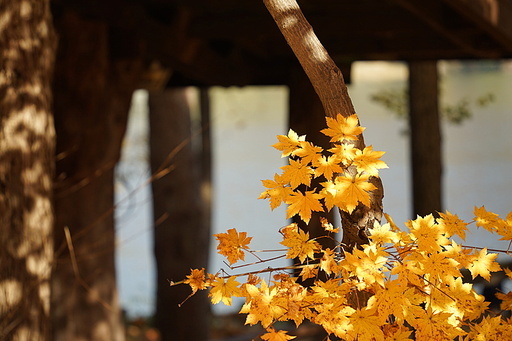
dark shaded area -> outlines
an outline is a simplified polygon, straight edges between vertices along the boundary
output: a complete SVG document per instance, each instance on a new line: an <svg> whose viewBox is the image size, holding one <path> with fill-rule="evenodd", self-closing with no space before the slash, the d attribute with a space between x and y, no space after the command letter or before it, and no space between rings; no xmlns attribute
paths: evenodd
<svg viewBox="0 0 512 341"><path fill-rule="evenodd" d="M254 0L246 1L230 0L214 1L204 0L194 1L172 0L117 0L108 2L83 0L53 0L56 6L75 10L92 19L108 22L111 29L133 38L126 39L120 54L128 56L141 47L145 50L144 60L148 63L157 60L174 71L170 84L175 86L196 85L285 85L290 79L290 68L297 60L261 2ZM508 1L498 1L491 3L485 0L464 1L446 0L436 0L425 2L406 0L389 0L339 1L318 0L301 2L301 7L316 33L337 65L342 65L358 60L496 59L512 57L512 9Z"/></svg>
<svg viewBox="0 0 512 341"><path fill-rule="evenodd" d="M54 340L92 339L97 340L123 340L124 332L120 318L117 294L115 265L114 198L114 167L120 156L121 143L124 136L132 92L136 89L142 71L140 59L117 59L112 51L113 38L107 23L93 20L73 11L62 9L53 16L59 35L59 43L53 88L54 96L54 109L57 137L57 154L54 211L55 215L55 230L54 235L56 263L53 270L51 303ZM70 238L65 238L67 229Z"/></svg>

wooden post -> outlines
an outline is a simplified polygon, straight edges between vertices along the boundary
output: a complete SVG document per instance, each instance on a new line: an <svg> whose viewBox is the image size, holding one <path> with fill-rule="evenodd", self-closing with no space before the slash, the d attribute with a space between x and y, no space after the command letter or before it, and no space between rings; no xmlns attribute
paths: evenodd
<svg viewBox="0 0 512 341"><path fill-rule="evenodd" d="M149 97L150 121L150 159L151 168L156 180L152 182L153 198L153 209L155 222L154 233L154 250L157 267L157 293L155 325L161 331L161 341L182 340L207 340L209 329L209 302L205 291L198 292L179 308L180 303L190 294L189 286L169 287L169 281L182 279L189 273L191 268L199 268L207 266L209 246L209 228L203 224L201 189L200 165L193 149L190 111L185 88L175 88L159 92L151 92Z"/></svg>
<svg viewBox="0 0 512 341"><path fill-rule="evenodd" d="M437 61L414 61L409 63L409 110L410 148L412 170L413 218L417 215L425 215L442 211L442 160L438 92L438 78Z"/></svg>

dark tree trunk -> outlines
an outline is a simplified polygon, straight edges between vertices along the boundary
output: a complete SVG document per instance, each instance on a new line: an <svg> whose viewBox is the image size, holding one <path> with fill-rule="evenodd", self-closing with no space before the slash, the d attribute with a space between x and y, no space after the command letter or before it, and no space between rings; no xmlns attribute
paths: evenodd
<svg viewBox="0 0 512 341"><path fill-rule="evenodd" d="M329 137L319 132L326 127L325 111L319 98L302 68L295 68L289 83L289 127L300 135L306 135L308 141L325 149L330 148ZM334 212L332 209L329 213L321 212L313 212L311 220L307 225L300 219L296 216L293 220L297 223L305 230L309 231L311 237L325 236L325 231L320 221L320 217L325 217L333 224ZM320 239L319 242L325 247L333 248L335 243L331 240L325 239ZM318 179L313 179L312 186L321 186Z"/></svg>
<svg viewBox="0 0 512 341"><path fill-rule="evenodd" d="M442 163L441 140L438 94L438 73L436 61L415 61L409 63L409 109L410 147L412 170L413 214L413 218L417 215L425 215L442 211Z"/></svg>
<svg viewBox="0 0 512 341"><path fill-rule="evenodd" d="M110 57L108 27L100 22L86 20L71 13L65 12L55 19L60 38L56 64L54 89L55 97L55 112L57 136L57 172L55 202L56 225L55 240L56 263L52 280L52 323L55 341L77 340L116 341L125 339L117 297L115 268L114 198L114 167L119 158L121 143L124 135L131 96L139 75L137 61L115 61Z"/></svg>
<svg viewBox="0 0 512 341"><path fill-rule="evenodd" d="M2 23L0 38L0 253L0 340L39 341L49 340L49 329L50 277L53 258L52 230L53 216L51 200L53 179L55 135L51 110L51 79L54 57L55 38L48 0L3 0L0 4L0 16Z"/></svg>
<svg viewBox="0 0 512 341"><path fill-rule="evenodd" d="M334 117L338 114L349 116L355 113L354 107L350 98L341 72L320 42L314 33L313 29L304 16L295 0L263 0L266 6L306 73L321 101L327 116ZM350 249L354 247L368 242L367 231L373 227L375 221L380 221L382 214L382 206L383 190L380 178L372 177L370 181L378 188L371 192L371 204L369 208L360 203L351 214L341 211L343 234L342 242ZM361 133L359 140L355 142L357 148L363 149L365 144Z"/></svg>
<svg viewBox="0 0 512 341"><path fill-rule="evenodd" d="M155 226L154 233L154 249L157 267L157 298L155 324L161 333L162 341L181 340L196 340L200 341L208 339L209 313L209 303L205 292L199 292L179 308L179 304L191 293L189 286L169 287L169 280L180 280L190 273L190 268L201 268L207 266L209 246L209 230L203 223L201 192L201 169L194 148L189 105L186 95L186 89L180 88L167 90L159 93L150 93L149 99L150 115L150 144L151 166L155 179L152 183Z"/></svg>

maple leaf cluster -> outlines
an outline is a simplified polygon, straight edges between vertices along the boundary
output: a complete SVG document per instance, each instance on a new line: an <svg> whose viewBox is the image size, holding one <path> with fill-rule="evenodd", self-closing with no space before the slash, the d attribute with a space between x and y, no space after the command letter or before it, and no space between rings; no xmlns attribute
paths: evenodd
<svg viewBox="0 0 512 341"><path fill-rule="evenodd" d="M190 285L193 294L199 290L209 289L210 302L231 305L233 296L246 299L239 313L247 315L245 323L251 325L260 324L265 330L260 339L271 341L286 341L296 337L283 330L276 330L275 323L281 321L293 321L297 327L307 320L323 327L327 335L325 340L335 337L348 341L435 340L512 340L512 319L503 317L502 311L512 310L512 292L496 294L501 303L502 312L493 312L488 309L489 304L464 277L466 271L474 280L477 276L490 281L492 273L503 270L496 261L497 254L486 249L470 247L456 241L454 237L464 241L469 224L473 224L512 242L512 212L504 219L482 207L474 208L474 220L467 223L451 212L439 213L437 218L429 215L406 222L402 231L387 214L385 224L376 223L369 233L369 243L349 251L331 235L339 230L322 217L326 237L337 242L335 248L323 248L316 238L312 238L294 223L280 229L283 257L297 261L291 266L278 268L266 267L258 271L230 274L225 271L214 274L205 274L205 269L194 269L183 283ZM328 155L291 130L287 136L278 136L279 142L274 146L290 159L290 165L282 167L284 173L275 175L273 180L263 180L265 190L259 198L269 198L272 209L284 202L288 205L288 217L298 214L306 223L310 221L312 211L326 211L336 206L350 213L358 203L368 205L368 193L372 188L367 177L378 176L378 170L387 166L379 158L384 152L376 152L370 147L358 151L351 143L362 130L355 115L345 118L338 114L337 119L327 118L328 128L323 130L335 144ZM253 255L257 264L269 261L259 257L250 247L251 236L231 228L225 233L215 235L219 241L218 252L227 258L231 270L238 270L246 265L231 266L245 259L245 252ZM324 176L323 190L308 189L312 177ZM300 280L313 279L313 285L306 287L300 284ZM504 269L505 275L512 280L512 271ZM349 167L357 170L350 174Z"/></svg>
<svg viewBox="0 0 512 341"><path fill-rule="evenodd" d="M336 206L345 211L351 213L359 203L370 206L370 192L377 188L369 181L370 176L378 176L378 169L387 168L385 162L379 159L385 152L374 151L372 146L365 147L362 151L354 147L355 142L364 129L360 126L356 115L352 115L347 118L340 115L335 118L326 117L328 128L321 130L324 134L330 137L334 146L326 151L305 140L305 136L299 136L291 128L287 136L283 135L278 136L279 142L272 146L278 150L282 151L282 157L290 157L288 165L281 167L283 173L274 175L274 180L262 180L263 185L267 188L259 197L265 199L269 199L272 210L283 203L288 204L287 219L298 214L303 221L309 223L313 211L317 212L329 210ZM309 189L312 178L319 178L326 181L321 182L322 189Z"/></svg>

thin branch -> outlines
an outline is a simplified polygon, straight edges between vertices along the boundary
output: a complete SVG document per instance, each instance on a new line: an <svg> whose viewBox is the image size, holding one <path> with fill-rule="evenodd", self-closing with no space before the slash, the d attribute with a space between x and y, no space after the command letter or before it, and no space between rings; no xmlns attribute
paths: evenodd
<svg viewBox="0 0 512 341"><path fill-rule="evenodd" d="M69 252L73 270L76 281L87 291L90 292L92 291L91 287L89 286L81 276L79 270L75 255L75 253L69 229L66 225L64 231ZM114 311L113 310L112 306L98 296L94 299L101 304L104 308L110 311Z"/></svg>

